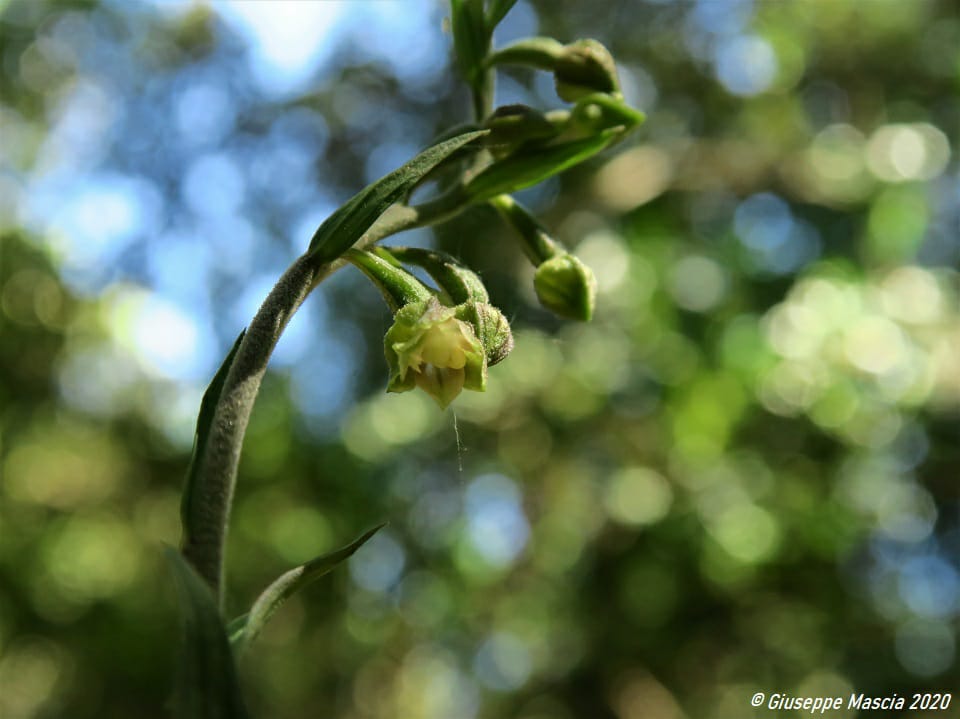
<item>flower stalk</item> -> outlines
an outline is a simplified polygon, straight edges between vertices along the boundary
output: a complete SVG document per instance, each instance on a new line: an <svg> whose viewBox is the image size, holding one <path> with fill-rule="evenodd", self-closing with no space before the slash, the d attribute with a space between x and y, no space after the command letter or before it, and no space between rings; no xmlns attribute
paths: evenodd
<svg viewBox="0 0 960 719"><path fill-rule="evenodd" d="M202 456L195 458L199 465L197 486L190 489L193 494L185 520L182 553L212 589L222 608L224 595L223 579L225 558L225 545L242 445L248 423L269 359L287 324L308 295L320 282L346 263L340 258L326 262L308 251L296 260L281 277L262 303L239 344L219 396ZM463 210L468 205L460 195L449 194L418 206L395 205L378 218L354 245L359 248L366 247L396 233L441 222Z"/></svg>

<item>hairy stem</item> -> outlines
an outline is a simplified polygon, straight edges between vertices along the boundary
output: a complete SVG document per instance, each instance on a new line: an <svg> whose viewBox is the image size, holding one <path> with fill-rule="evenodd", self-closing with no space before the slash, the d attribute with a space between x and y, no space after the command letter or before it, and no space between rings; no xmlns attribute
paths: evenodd
<svg viewBox="0 0 960 719"><path fill-rule="evenodd" d="M182 553L212 588L222 609L224 592L223 583L225 545L242 444L251 413L271 354L287 324L311 291L325 278L345 264L342 259L320 264L308 253L296 260L281 277L262 304L243 337L225 380L216 408L198 475L197 498ZM455 191L418 206L395 205L387 210L353 246L363 248L398 232L444 221L467 207L462 195Z"/></svg>

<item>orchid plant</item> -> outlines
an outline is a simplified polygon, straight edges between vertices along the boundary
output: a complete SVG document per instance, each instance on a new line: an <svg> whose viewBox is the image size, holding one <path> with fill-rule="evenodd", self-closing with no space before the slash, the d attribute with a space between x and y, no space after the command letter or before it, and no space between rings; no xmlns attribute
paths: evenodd
<svg viewBox="0 0 960 719"><path fill-rule="evenodd" d="M645 117L624 103L611 54L596 40L578 40L567 45L551 38L531 38L494 50L492 32L517 0L451 0L450 18L456 62L472 96L474 121L447 133L405 165L360 191L319 226L305 251L282 276L227 355L202 398L182 502L182 551L169 551L181 603L184 632L174 703L175 715L184 719L248 717L234 665L283 601L345 560L380 528L372 529L341 549L285 572L254 600L249 611L230 621L224 616L225 544L244 433L271 353L294 312L323 279L349 263L361 271L381 291L394 319L384 338L389 393L422 389L444 409L464 390L484 391L490 368L506 358L514 345L508 320L492 303L479 276L453 257L439 251L379 246L379 241L406 230L440 223L485 202L497 210L535 267L534 288L542 306L564 317L589 321L594 308L595 283L591 270L554 240L532 214L513 199L511 193L536 184L592 156L620 140ZM496 68L511 64L531 67L554 74L558 96L573 106L544 112L520 104L493 108ZM419 204L411 203L411 193L427 179L440 178L437 196ZM427 286L409 268L422 268L437 285Z"/></svg>

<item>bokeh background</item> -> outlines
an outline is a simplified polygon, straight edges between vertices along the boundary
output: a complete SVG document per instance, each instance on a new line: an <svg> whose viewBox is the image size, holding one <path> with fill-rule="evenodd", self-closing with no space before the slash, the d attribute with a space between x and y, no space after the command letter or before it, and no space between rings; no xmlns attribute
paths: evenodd
<svg viewBox="0 0 960 719"><path fill-rule="evenodd" d="M412 231L397 241L444 247L471 262L513 322L517 349L492 375L487 394L466 393L444 414L419 392L387 397L381 337L391 320L376 291L351 269L338 273L312 295L279 345L252 420L242 464L229 553L231 611L238 614L275 575L384 521L391 523L346 565L285 605L241 668L255 716L429 719L656 719L748 717L753 692L848 696L956 690L960 685L957 633L960 613L960 179L960 13L951 0L650 1L520 0L496 33L498 45L531 34L598 38L614 51L627 99L650 117L630 141L521 196L595 270L601 290L592 324L561 323L537 307L523 254L493 212L478 208L434 231ZM178 501L201 393L230 343L321 220L354 192L411 157L441 130L468 119L469 98L453 69L443 4L424 1L250 2L6 0L0 6L0 712L5 719L163 717L173 671L178 616L161 547L179 541ZM497 102L561 107L546 75L510 70L499 77ZM960 717L960 696L932 717Z"/></svg>

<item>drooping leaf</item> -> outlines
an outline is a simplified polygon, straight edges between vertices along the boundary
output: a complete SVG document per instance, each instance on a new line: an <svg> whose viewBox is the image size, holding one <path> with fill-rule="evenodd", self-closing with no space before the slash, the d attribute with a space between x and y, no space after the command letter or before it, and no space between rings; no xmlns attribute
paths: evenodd
<svg viewBox="0 0 960 719"><path fill-rule="evenodd" d="M320 262L327 262L337 258L357 241L368 228L395 202L401 197L432 169L450 155L467 143L486 134L485 130L464 133L451 139L429 147L403 166L362 190L325 220L314 234L309 247L310 254Z"/></svg>
<svg viewBox="0 0 960 719"><path fill-rule="evenodd" d="M192 534L193 527L198 509L195 505L201 463L214 417L215 409L231 366L245 333L243 329L207 388L202 398L198 415L193 449L187 472L185 485L181 501L181 519L184 535L184 545Z"/></svg>
<svg viewBox="0 0 960 719"><path fill-rule="evenodd" d="M267 587L256 600L247 614L237 618L230 623L230 640L241 651L251 644L277 609L293 594L308 584L328 573L351 556L379 530L385 525L381 524L364 533L355 541L339 549L321 556L286 572Z"/></svg>
<svg viewBox="0 0 960 719"><path fill-rule="evenodd" d="M471 202L483 202L501 194L514 192L536 184L581 162L602 150L623 133L619 128L612 128L583 139L542 147L533 147L526 151L520 151L492 164L469 181L464 188Z"/></svg>
<svg viewBox="0 0 960 719"><path fill-rule="evenodd" d="M249 719L240 690L233 654L211 589L179 553L171 548L166 553L173 572L179 600L182 626L181 649L174 692L174 718L179 719Z"/></svg>

